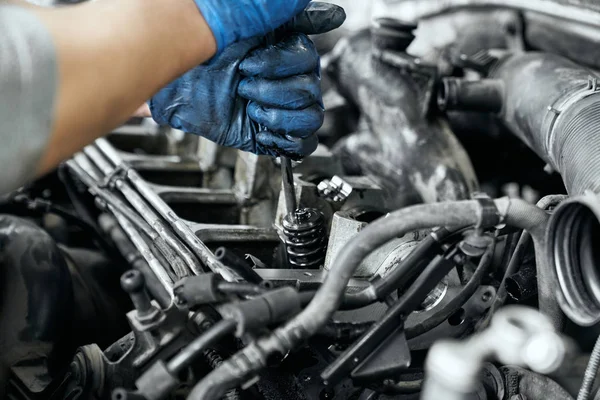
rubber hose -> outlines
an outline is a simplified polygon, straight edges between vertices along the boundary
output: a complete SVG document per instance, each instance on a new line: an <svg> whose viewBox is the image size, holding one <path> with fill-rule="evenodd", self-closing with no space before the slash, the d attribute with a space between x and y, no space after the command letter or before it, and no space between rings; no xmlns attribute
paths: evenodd
<svg viewBox="0 0 600 400"><path fill-rule="evenodd" d="M594 384L598 371L600 367L600 337L598 337L591 354L584 375L583 380L576 400L588 400L590 396L592 388Z"/></svg>
<svg viewBox="0 0 600 400"><path fill-rule="evenodd" d="M211 370L218 368L222 364L224 360L222 356L216 350L212 349L208 349L203 352L203 356L205 360L209 366ZM237 389L232 389L227 392L223 398L223 400L240 400L240 391Z"/></svg>

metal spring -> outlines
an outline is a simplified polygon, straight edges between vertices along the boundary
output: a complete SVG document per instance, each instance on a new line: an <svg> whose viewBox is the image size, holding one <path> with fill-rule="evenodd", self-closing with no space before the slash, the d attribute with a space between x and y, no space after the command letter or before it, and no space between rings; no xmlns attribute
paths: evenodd
<svg viewBox="0 0 600 400"><path fill-rule="evenodd" d="M292 268L305 269L310 269L317 268L322 265L325 257L327 243L327 239L325 229L325 220L323 215L320 211L310 208L298 209L293 213L286 215L283 221L283 231L285 238L286 251L288 258L288 262Z"/></svg>

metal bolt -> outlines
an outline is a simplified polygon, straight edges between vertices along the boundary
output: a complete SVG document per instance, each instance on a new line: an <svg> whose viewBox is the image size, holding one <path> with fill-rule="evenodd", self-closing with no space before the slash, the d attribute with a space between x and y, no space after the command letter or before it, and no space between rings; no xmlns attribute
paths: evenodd
<svg viewBox="0 0 600 400"><path fill-rule="evenodd" d="M150 312L153 308L149 297L145 290L145 283L143 275L138 270L131 270L124 273L121 278L121 286L129 295L139 315L144 315Z"/></svg>

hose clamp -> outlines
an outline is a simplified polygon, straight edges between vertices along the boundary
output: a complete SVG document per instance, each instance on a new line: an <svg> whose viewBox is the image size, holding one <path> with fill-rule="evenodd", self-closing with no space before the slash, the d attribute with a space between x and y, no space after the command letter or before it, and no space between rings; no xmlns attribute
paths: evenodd
<svg viewBox="0 0 600 400"><path fill-rule="evenodd" d="M485 193L476 193L471 197L478 203L477 214L477 220L476 229L481 230L496 226L502 223L503 218L501 213L493 199Z"/></svg>
<svg viewBox="0 0 600 400"><path fill-rule="evenodd" d="M100 188L104 188L111 189L117 185L119 181L123 181L127 179L128 173L131 168L128 164L121 164L117 166L116 165L115 169L108 174L99 185Z"/></svg>
<svg viewBox="0 0 600 400"><path fill-rule="evenodd" d="M547 107L547 111L542 124L542 132L549 132L543 145L548 155L548 160L552 168L556 169L557 165L557 161L554 155L554 147L556 143L556 126L563 115L573 106L579 102L591 96L600 94L600 84L597 77L589 76L587 82L575 85L571 90L565 93L552 104Z"/></svg>

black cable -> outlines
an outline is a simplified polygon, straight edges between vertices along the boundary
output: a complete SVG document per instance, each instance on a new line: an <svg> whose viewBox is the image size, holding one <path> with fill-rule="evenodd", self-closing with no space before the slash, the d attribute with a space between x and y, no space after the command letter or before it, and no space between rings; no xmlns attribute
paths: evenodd
<svg viewBox="0 0 600 400"><path fill-rule="evenodd" d="M12 199L12 203L16 206L21 206L30 211L37 211L43 213L52 213L62 218L66 221L77 226L85 232L91 233L92 239L98 247L113 258L125 261L121 255L112 244L107 241L96 225L87 221L87 219L47 200L43 199L32 199L24 194L19 194Z"/></svg>
<svg viewBox="0 0 600 400"><path fill-rule="evenodd" d="M493 300L489 311L486 317L482 322L479 328L484 328L489 324L496 309L502 304L503 304L506 298L506 280L515 273L521 262L527 249L532 241L531 234L526 231L523 231L516 246L506 270L504 274L498 290Z"/></svg>
<svg viewBox="0 0 600 400"><path fill-rule="evenodd" d="M186 368L205 350L216 343L226 335L234 332L237 325L235 321L231 320L221 320L214 325L184 348L167 363L167 368L171 374L175 376L181 372Z"/></svg>
<svg viewBox="0 0 600 400"><path fill-rule="evenodd" d="M219 282L217 285L217 290L224 294L229 295L237 295L241 296L254 295L259 295L264 293L268 290L260 286L253 284L249 283L237 282Z"/></svg>
<svg viewBox="0 0 600 400"><path fill-rule="evenodd" d="M339 310L352 310L362 308L379 301L386 301L389 295L396 290L405 288L412 284L418 275L436 255L441 253L443 244L454 244L457 237L461 237L462 233L472 228L468 227L450 231L445 228L438 229L431 233L417 244L408 256L404 259L387 275L383 278L370 283L369 287L355 293L344 293ZM312 300L318 289L314 289L300 292L302 305L307 305Z"/></svg>
<svg viewBox="0 0 600 400"><path fill-rule="evenodd" d="M483 278L489 270L494 253L495 245L492 245L481 258L479 263L474 273L469 281L463 288L459 294L451 300L443 307L424 321L416 325L410 327L406 329L406 336L409 339L419 336L433 329L446 320L470 298L472 297L479 287Z"/></svg>
<svg viewBox="0 0 600 400"><path fill-rule="evenodd" d="M422 388L423 383L423 379L419 379L412 381L401 381L394 383L385 383L382 387L382 391L387 394L399 395L414 394L420 392Z"/></svg>
<svg viewBox="0 0 600 400"><path fill-rule="evenodd" d="M91 224L93 224L94 219L88 207L84 203L78 190L76 184L74 177L69 173L67 165L63 163L59 166L57 171L59 179L63 184L70 200L77 214L84 220Z"/></svg>
<svg viewBox="0 0 600 400"><path fill-rule="evenodd" d="M203 355L211 370L218 368L222 364L224 360L222 356L214 349L208 349L203 351ZM240 392L237 388L231 390L227 392L223 398L223 400L240 400Z"/></svg>

